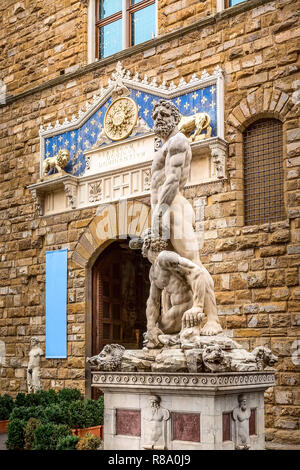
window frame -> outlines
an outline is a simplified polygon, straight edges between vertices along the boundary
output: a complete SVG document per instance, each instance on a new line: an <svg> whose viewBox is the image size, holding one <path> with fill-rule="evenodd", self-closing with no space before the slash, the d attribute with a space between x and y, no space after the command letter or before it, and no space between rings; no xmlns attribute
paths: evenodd
<svg viewBox="0 0 300 470"><path fill-rule="evenodd" d="M143 0L135 5L131 5L131 0L122 0L122 9L119 11L105 18L101 19L99 17L99 6L100 0L95 0L95 22L94 20L95 28L95 56L96 60L100 60L105 57L100 57L100 32L101 28L105 26L121 19L122 23L122 46L119 52L127 48L135 46L132 43L132 23L131 19L133 14L151 5L156 5L155 20L155 37L157 34L157 0Z"/></svg>
<svg viewBox="0 0 300 470"><path fill-rule="evenodd" d="M230 6L230 0L217 0L217 12L219 12L229 8L231 8L238 5L242 3L244 3L248 0L241 0L238 4Z"/></svg>
<svg viewBox="0 0 300 470"><path fill-rule="evenodd" d="M283 121L279 117L272 114L268 114L264 113L263 115L258 114L255 119L251 120L243 129L241 133L242 141L242 159L243 175L242 179L243 185L243 226L247 227L254 226L260 226L266 224L270 224L279 223L285 220L287 216L286 212L285 189L284 156L284 132ZM247 133L252 130L255 132L255 125L262 125L269 126L269 133L272 126L272 121L277 123L279 126L278 136L280 141L280 157L278 160L278 164L280 161L281 183L281 189L279 184L277 181L277 189L282 195L280 208L281 214L274 220L270 220L268 212L268 209L262 214L263 209L259 199L251 197L251 202L256 201L256 205L257 211L255 217L260 220L253 220L253 214L250 218L249 211L251 205L248 204L249 198L249 191L246 197L246 187L250 182L253 188L257 184L254 182L260 180L262 171L261 166L258 172L248 172L247 175L248 168L246 165L246 161L249 157L246 150L247 140ZM266 200L269 202L272 197L269 190L266 195ZM263 154L261 160L268 155L268 149L266 153ZM268 143L268 147L273 143L269 139ZM264 206L264 208L270 206L270 204Z"/></svg>

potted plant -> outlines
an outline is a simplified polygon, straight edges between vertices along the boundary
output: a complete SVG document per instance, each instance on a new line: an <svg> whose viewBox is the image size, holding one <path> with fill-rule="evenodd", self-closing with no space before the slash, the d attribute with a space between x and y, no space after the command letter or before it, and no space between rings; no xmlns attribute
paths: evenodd
<svg viewBox="0 0 300 470"><path fill-rule="evenodd" d="M69 408L69 422L72 428L72 434L83 438L86 433L92 434L100 439L103 439L104 432L103 423L103 397L97 401L89 399L82 401L77 401L72 403Z"/></svg>
<svg viewBox="0 0 300 470"><path fill-rule="evenodd" d="M84 437L82 437L76 445L76 449L79 450L98 450L101 444L101 440L93 434L89 433L86 433Z"/></svg>
<svg viewBox="0 0 300 470"><path fill-rule="evenodd" d="M0 434L6 433L7 432L7 428L9 421L9 417L13 409L14 405L13 399L7 394L0 396Z"/></svg>

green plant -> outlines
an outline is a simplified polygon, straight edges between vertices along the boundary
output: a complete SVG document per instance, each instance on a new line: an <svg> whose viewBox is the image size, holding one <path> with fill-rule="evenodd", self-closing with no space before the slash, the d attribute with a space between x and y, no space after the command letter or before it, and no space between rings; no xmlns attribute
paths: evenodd
<svg viewBox="0 0 300 470"><path fill-rule="evenodd" d="M86 414L86 427L96 426L102 424L103 424L103 409L101 405L101 402L95 400L89 399L88 398L85 402Z"/></svg>
<svg viewBox="0 0 300 470"><path fill-rule="evenodd" d="M31 450L33 445L34 436L34 432L37 427L41 424L40 420L39 420L35 418L30 418L27 423L25 428L24 437L24 449L27 450Z"/></svg>
<svg viewBox="0 0 300 470"><path fill-rule="evenodd" d="M58 397L56 392L52 389L51 389L47 391L42 390L35 393L36 400L38 400L38 404L44 406L44 407L54 404L58 401Z"/></svg>
<svg viewBox="0 0 300 470"><path fill-rule="evenodd" d="M78 444L79 438L78 436L68 435L69 436L62 437L58 440L56 448L56 450L75 450L76 448L76 446L77 442Z"/></svg>
<svg viewBox="0 0 300 470"><path fill-rule="evenodd" d="M41 420L45 420L44 408L41 406L31 406L29 407L22 406L18 407L15 407L12 412L10 416L10 419L18 419L25 420L26 422L31 418L36 418Z"/></svg>
<svg viewBox="0 0 300 470"><path fill-rule="evenodd" d="M51 404L44 409L44 414L47 421L57 424L68 424L68 409L65 407L58 404Z"/></svg>
<svg viewBox="0 0 300 470"><path fill-rule="evenodd" d="M99 438L94 435L90 433L86 433L84 437L80 439L76 446L76 449L79 450L97 450L100 445L101 442Z"/></svg>
<svg viewBox="0 0 300 470"><path fill-rule="evenodd" d="M0 420L8 420L11 413L14 407L14 402L12 398L7 394L3 394L5 395L0 396Z"/></svg>
<svg viewBox="0 0 300 470"><path fill-rule="evenodd" d="M78 389L71 389L65 388L58 391L57 397L59 402L64 401L71 402L81 400L83 400L83 397L81 393Z"/></svg>
<svg viewBox="0 0 300 470"><path fill-rule="evenodd" d="M10 420L14 420L16 419L23 420L27 421L30 417L29 415L28 408L25 406L19 406L14 408L10 416Z"/></svg>
<svg viewBox="0 0 300 470"><path fill-rule="evenodd" d="M86 426L87 420L86 411L86 407L84 402L80 400L79 400L72 402L69 407L69 425L73 428L85 428Z"/></svg>
<svg viewBox="0 0 300 470"><path fill-rule="evenodd" d="M60 425L55 425L54 428L51 438L51 447L54 451L56 449L58 442L61 439L72 435L72 432L68 426L63 424L58 424Z"/></svg>
<svg viewBox="0 0 300 470"><path fill-rule="evenodd" d="M15 418L17 419L10 420L9 424L8 425L8 440L6 441L6 445L7 449L12 450L23 450L24 448L24 433L26 425L26 421L22 420Z"/></svg>
<svg viewBox="0 0 300 470"><path fill-rule="evenodd" d="M42 424L35 429L34 434L33 447L32 445L33 450L55 450L58 442L62 438L71 435L71 430L65 425L59 424L61 425L56 425L50 422Z"/></svg>
<svg viewBox="0 0 300 470"><path fill-rule="evenodd" d="M32 445L33 450L53 450L52 447L52 440L51 440L55 425L52 423L44 423L39 426L35 429L34 434L33 447Z"/></svg>
<svg viewBox="0 0 300 470"><path fill-rule="evenodd" d="M19 407L28 406L28 402L27 395L24 393L18 393L15 400L15 406Z"/></svg>

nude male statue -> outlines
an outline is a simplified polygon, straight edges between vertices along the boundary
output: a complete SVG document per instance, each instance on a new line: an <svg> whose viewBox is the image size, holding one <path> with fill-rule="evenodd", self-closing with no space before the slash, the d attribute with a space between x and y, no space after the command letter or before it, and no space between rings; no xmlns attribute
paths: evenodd
<svg viewBox="0 0 300 470"><path fill-rule="evenodd" d="M160 397L156 396L150 397L150 406L145 412L144 419L146 422L145 430L146 428L146 436L147 442L143 446L144 449L150 449L163 450L167 449L166 429L165 422L170 418L170 414L168 410L160 406Z"/></svg>
<svg viewBox="0 0 300 470"><path fill-rule="evenodd" d="M200 267L198 276L203 281L199 283L199 297L202 297L202 304L208 320L202 330L201 335L214 335L220 333L222 329L219 322L214 291L214 284L210 275L200 261L198 239L193 227L195 219L194 211L192 206L182 193L189 176L192 154L188 138L182 133L178 131L178 126L181 116L174 103L161 99L153 108L154 131L162 141L163 145L154 155L152 166L151 189L152 229L156 237L161 235L165 238L169 238L173 249L182 257L190 260ZM162 302L162 309L167 311L169 301L164 291Z"/></svg>
<svg viewBox="0 0 300 470"><path fill-rule="evenodd" d="M246 450L250 449L249 423L249 421L251 414L251 410L247 406L247 401L245 395L241 394L238 398L239 407L235 408L233 411L232 416L235 423L235 448L238 450Z"/></svg>
<svg viewBox="0 0 300 470"><path fill-rule="evenodd" d="M160 238L154 238L149 228L144 234L144 239L142 249L143 256L148 258L152 264L149 275L151 283L149 296L147 302L146 312L147 322L147 332L145 336L145 346L150 349L164 346L165 335L178 335L183 329L197 326L201 321L204 316L203 312L205 295L202 295L206 288L206 284L210 282L211 277L204 267L189 260L172 251L166 251L168 242ZM165 292L165 304L163 309L161 309L161 300L162 292ZM222 330L219 323L220 330Z"/></svg>
<svg viewBox="0 0 300 470"><path fill-rule="evenodd" d="M41 358L44 354L43 350L39 347L39 339L36 337L31 337L31 349L29 353L29 361L27 369L27 379L28 393L36 392L42 389L40 379L40 366Z"/></svg>

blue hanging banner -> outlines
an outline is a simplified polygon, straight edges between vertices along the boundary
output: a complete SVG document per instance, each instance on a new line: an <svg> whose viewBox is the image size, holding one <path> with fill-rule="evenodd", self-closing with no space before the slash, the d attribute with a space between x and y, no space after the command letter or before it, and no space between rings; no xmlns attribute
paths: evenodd
<svg viewBox="0 0 300 470"><path fill-rule="evenodd" d="M46 358L67 358L67 249L46 252L46 299L45 303L46 307L46 336L45 340L46 346Z"/></svg>

